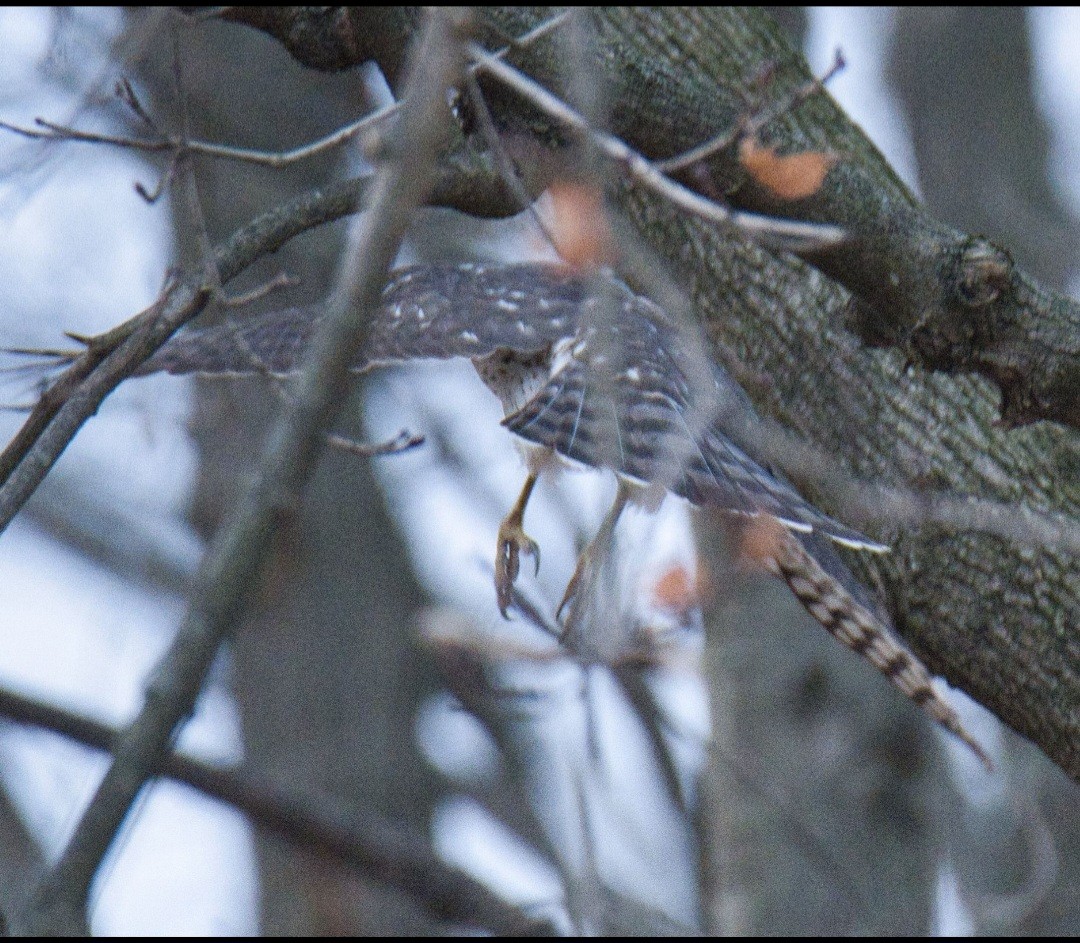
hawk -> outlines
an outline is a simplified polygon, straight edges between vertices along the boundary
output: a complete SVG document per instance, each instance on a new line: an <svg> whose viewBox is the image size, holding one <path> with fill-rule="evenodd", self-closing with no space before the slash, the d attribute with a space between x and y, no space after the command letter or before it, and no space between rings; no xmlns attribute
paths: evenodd
<svg viewBox="0 0 1080 943"><path fill-rule="evenodd" d="M733 379L694 345L664 310L611 275L548 264L463 263L412 266L392 272L370 325L367 347L352 369L357 373L417 359L468 358L504 408L503 424L522 442L529 471L519 498L500 527L496 556L496 589L500 611L506 616L522 553L533 555L539 567L538 547L523 529L526 504L543 467L564 459L614 471L620 480L619 496L600 530L607 538L628 499L669 491L693 503L777 525L765 566L786 581L803 606L841 642L865 656L907 695L987 761L985 755L932 685L928 671L887 625L888 618L822 540L859 550L884 552L887 548L818 510L784 480L755 460L749 399ZM319 322L311 310L289 309L252 317L238 324L188 330L167 342L137 372L221 376L288 375L296 370ZM558 612L572 596L596 549L594 542L583 555ZM61 363L72 355L54 354Z"/></svg>

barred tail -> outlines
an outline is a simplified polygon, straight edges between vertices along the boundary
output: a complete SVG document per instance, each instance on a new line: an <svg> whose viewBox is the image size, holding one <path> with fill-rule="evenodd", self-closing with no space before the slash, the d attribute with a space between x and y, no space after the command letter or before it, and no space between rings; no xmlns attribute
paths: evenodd
<svg viewBox="0 0 1080 943"><path fill-rule="evenodd" d="M888 626L861 604L805 550L794 536L785 532L775 543L773 553L762 561L769 570L783 579L803 606L828 631L843 644L866 658L909 698L925 710L937 723L964 742L988 769L993 771L993 763L983 748L964 728L957 713L933 688L931 674L918 658L896 637Z"/></svg>

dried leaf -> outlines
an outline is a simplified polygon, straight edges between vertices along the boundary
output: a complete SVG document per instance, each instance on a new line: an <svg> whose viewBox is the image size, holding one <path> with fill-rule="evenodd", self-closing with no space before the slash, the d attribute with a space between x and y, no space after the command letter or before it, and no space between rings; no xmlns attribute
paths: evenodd
<svg viewBox="0 0 1080 943"><path fill-rule="evenodd" d="M552 232L556 251L569 265L585 268L610 264L614 261L613 241L601 195L597 189L577 182L558 182L549 189L553 210Z"/></svg>
<svg viewBox="0 0 1080 943"><path fill-rule="evenodd" d="M653 586L653 602L659 608L677 614L686 613L701 605L706 592L703 578L693 576L683 565L674 565L662 574Z"/></svg>
<svg viewBox="0 0 1080 943"><path fill-rule="evenodd" d="M739 540L740 558L751 565L765 569L772 569L768 564L782 554L784 545L789 538L783 525L774 517L764 514L760 514L745 521L740 531Z"/></svg>
<svg viewBox="0 0 1080 943"><path fill-rule="evenodd" d="M785 156L778 155L775 148L762 146L754 136L743 138L739 148L740 161L754 181L781 199L796 200L811 196L820 189L828 172L838 159L837 155L815 151L808 151Z"/></svg>

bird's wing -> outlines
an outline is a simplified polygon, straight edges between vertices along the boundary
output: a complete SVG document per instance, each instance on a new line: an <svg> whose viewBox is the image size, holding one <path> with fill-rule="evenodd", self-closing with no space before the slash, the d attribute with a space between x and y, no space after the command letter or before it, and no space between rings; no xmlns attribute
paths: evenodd
<svg viewBox="0 0 1080 943"><path fill-rule="evenodd" d="M503 347L524 354L542 351L574 332L591 283L565 267L538 264L509 266L498 264L467 263L412 266L392 272L371 322L368 342L353 369L359 373L376 366L415 360L484 357ZM257 374L283 375L297 370L323 313L317 308L291 308L212 327L185 331L167 343L139 369L139 373L197 374L224 377Z"/></svg>
<svg viewBox="0 0 1080 943"><path fill-rule="evenodd" d="M686 347L669 321L647 300L630 294L604 319L586 317L577 337L567 345L547 384L503 423L517 435L592 467L604 467L646 483L660 485L698 505L714 507L747 515L769 514L795 531L824 533L836 542L862 549L888 549L817 510L784 481L760 465L724 431L723 422L730 409L750 410L744 394L728 376L706 361L703 384L692 382L693 368ZM695 387L704 385L706 395L694 396Z"/></svg>
<svg viewBox="0 0 1080 943"><path fill-rule="evenodd" d="M226 378L258 374L283 375L296 371L320 318L315 309L289 308L206 328L188 329L172 338L140 366L137 375L165 372L178 375L195 374Z"/></svg>

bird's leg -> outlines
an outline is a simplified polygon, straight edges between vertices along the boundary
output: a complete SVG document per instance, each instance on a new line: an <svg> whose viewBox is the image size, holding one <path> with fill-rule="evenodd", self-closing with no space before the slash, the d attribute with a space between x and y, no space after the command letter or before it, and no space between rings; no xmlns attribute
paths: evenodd
<svg viewBox="0 0 1080 943"><path fill-rule="evenodd" d="M538 471L530 471L517 501L499 527L495 568L495 583L499 610L504 618L509 618L507 613L512 597L512 589L520 569L520 554L524 552L534 557L538 574L540 558L539 545L524 532L523 519L526 507L539 475Z"/></svg>
<svg viewBox="0 0 1080 943"><path fill-rule="evenodd" d="M609 553L616 525L632 493L632 486L619 479L618 490L613 503L603 520L596 534L579 556L575 571L567 586L563 597L556 611L556 621L560 618L562 612L571 601L578 597L587 573L590 585ZM568 624L572 623L575 619L569 619Z"/></svg>

